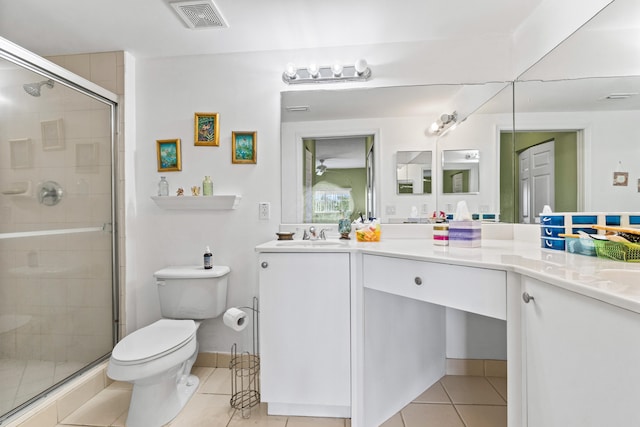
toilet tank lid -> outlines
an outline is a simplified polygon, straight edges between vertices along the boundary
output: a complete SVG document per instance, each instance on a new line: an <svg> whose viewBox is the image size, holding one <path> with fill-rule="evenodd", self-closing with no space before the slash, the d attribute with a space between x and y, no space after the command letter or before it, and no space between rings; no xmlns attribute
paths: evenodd
<svg viewBox="0 0 640 427"><path fill-rule="evenodd" d="M227 266L219 266L215 265L210 269L205 269L200 265L198 266L170 266L155 272L154 277L158 279L188 279L209 278L222 277L230 272L230 268Z"/></svg>

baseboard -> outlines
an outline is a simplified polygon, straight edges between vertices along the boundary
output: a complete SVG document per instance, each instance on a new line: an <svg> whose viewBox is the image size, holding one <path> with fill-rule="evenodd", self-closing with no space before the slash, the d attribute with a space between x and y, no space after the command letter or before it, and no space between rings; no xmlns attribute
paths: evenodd
<svg viewBox="0 0 640 427"><path fill-rule="evenodd" d="M505 360L477 359L447 359L446 360L446 375L462 375L479 376L502 377L506 378L507 374L507 361Z"/></svg>

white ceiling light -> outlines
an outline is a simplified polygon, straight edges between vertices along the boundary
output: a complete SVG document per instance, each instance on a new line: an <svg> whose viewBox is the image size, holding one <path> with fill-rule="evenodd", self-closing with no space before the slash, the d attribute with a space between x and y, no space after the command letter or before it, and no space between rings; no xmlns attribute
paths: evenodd
<svg viewBox="0 0 640 427"><path fill-rule="evenodd" d="M450 130L454 130L458 123L458 115L456 111L449 114L447 113L442 114L437 120L430 125L429 130L430 133L442 136L443 135Z"/></svg>
<svg viewBox="0 0 640 427"><path fill-rule="evenodd" d="M283 81L288 84L315 83L326 83L346 81L366 81L371 77L372 73L365 59L361 59L351 66L343 66L342 64L336 63L330 66L319 66L314 63L305 68L298 68L292 63L287 64L282 76Z"/></svg>

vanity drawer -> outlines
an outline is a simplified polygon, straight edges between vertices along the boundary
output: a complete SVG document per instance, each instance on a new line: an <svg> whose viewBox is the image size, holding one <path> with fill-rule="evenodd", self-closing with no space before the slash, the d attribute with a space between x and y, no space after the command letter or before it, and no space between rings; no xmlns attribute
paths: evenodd
<svg viewBox="0 0 640 427"><path fill-rule="evenodd" d="M500 319L506 320L506 272L495 270L438 263L410 260L374 255L363 255L363 279L364 287L466 311Z"/></svg>

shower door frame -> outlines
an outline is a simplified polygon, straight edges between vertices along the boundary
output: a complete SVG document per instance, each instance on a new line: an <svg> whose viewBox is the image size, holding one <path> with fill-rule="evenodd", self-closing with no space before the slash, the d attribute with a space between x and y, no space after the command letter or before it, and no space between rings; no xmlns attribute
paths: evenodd
<svg viewBox="0 0 640 427"><path fill-rule="evenodd" d="M111 224L104 224L104 228L111 228L106 231L111 233L111 269L112 287L111 291L112 305L112 347L117 342L119 330L119 281L118 206L118 173L117 162L119 122L118 117L119 108L117 95L80 76L73 73L5 39L0 36L0 58L8 61L67 87L73 89L110 106L111 134L110 138L111 182ZM101 363L109 357L109 352L66 378L58 382L6 413L0 415L0 424L13 415L48 395L54 390Z"/></svg>

